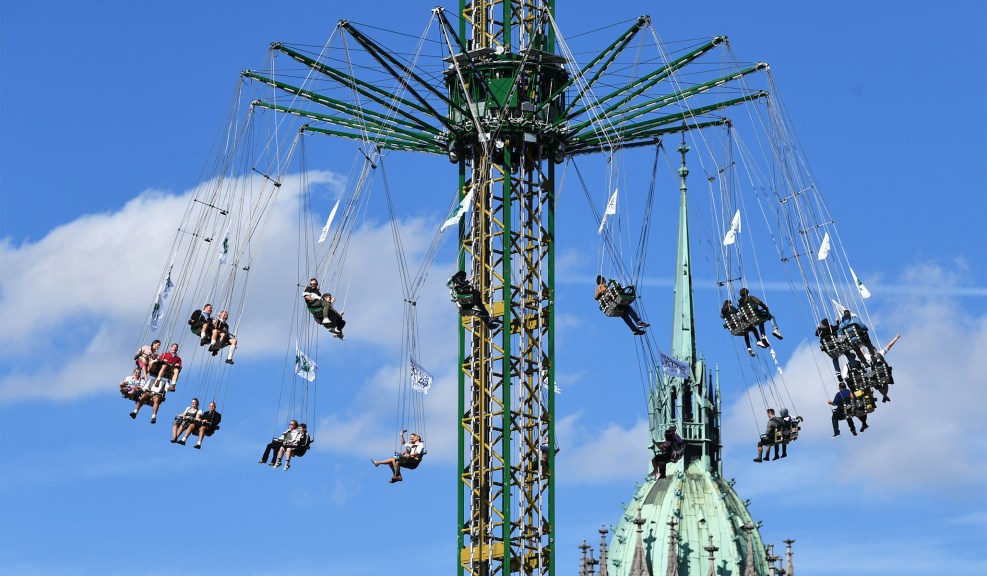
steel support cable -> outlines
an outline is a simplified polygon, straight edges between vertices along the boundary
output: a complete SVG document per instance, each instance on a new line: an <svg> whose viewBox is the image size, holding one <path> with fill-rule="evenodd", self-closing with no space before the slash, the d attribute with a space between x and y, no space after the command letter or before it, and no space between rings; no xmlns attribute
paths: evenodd
<svg viewBox="0 0 987 576"><path fill-rule="evenodd" d="M668 77L679 93L683 92L682 86L678 78L677 69L673 67L673 63L669 58L655 29L652 22L649 21L648 28L651 33L662 61L665 67L670 69ZM680 103L687 109L687 116L695 121L696 117L691 107L687 98ZM706 150L710 152L710 147L702 131L698 131ZM709 171L704 164L702 158L702 154L698 154L701 169L709 175ZM693 143L695 146L695 137L693 137ZM716 170L720 169L717 165ZM690 137L693 132L690 131Z"/></svg>
<svg viewBox="0 0 987 576"><path fill-rule="evenodd" d="M616 130L607 117L601 117L596 106L597 99L590 86L586 84L583 75L584 70L575 73L572 77L571 83L580 89L581 98L586 101L586 111L590 118L593 133L606 142L606 146L612 155L616 144L611 140L611 136ZM548 18L553 30L559 48L566 60L573 63L577 61L570 49L550 12Z"/></svg>
<svg viewBox="0 0 987 576"><path fill-rule="evenodd" d="M778 247L778 239L771 231L772 227L762 200L762 194L756 192L755 196L760 208L773 243ZM742 141L737 134L732 137L737 143L741 158L741 166L749 168L755 164L750 160ZM764 293L764 289L763 278L760 271L760 264L757 258L757 252L754 251L755 258L754 262L757 269L758 282L760 282L762 293ZM749 178L751 178L751 187L756 191L764 187L753 181L752 176L753 172L749 170L747 173ZM788 396L794 410L795 408L794 403L791 399L791 395L783 378L779 374L785 392ZM796 292L795 287L789 278L790 291ZM797 262L801 267L801 259Z"/></svg>
<svg viewBox="0 0 987 576"><path fill-rule="evenodd" d="M825 202L812 176L811 171L803 155L796 153L801 149L798 145L796 136L786 120L787 116L780 98L776 98L768 103L774 105L769 108L773 121L779 126L778 131L787 137L788 148L794 151L795 159L804 172L809 183L807 187L809 194L817 205L821 216L816 221L829 223L833 221ZM872 323L864 302L856 288L846 291L839 289L856 284L848 276L849 261L838 232L836 225L829 226L832 232L831 238L833 250L842 261L835 275L830 271L830 277L835 290L842 301L856 305L867 318L868 326ZM823 308L829 308L829 303L822 302ZM769 81L773 83L773 76L769 76ZM841 276L838 281L832 276ZM827 270L830 263L827 259ZM818 242L818 233L815 238Z"/></svg>
<svg viewBox="0 0 987 576"><path fill-rule="evenodd" d="M609 250L611 258L622 277L630 277L626 267L625 267L611 235L606 228L602 235L604 244ZM576 174L588 203L595 222L602 222L602 216L594 203L589 191L589 189L574 159L572 159L572 165L575 170Z"/></svg>

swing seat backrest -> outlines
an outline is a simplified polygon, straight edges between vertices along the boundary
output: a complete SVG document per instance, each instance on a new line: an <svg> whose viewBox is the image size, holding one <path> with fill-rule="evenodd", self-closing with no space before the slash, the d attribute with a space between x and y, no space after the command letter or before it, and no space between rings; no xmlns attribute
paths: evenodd
<svg viewBox="0 0 987 576"><path fill-rule="evenodd" d="M842 333L851 345L858 346L863 343L863 336L865 331L860 328L857 324L851 324L843 328Z"/></svg>
<svg viewBox="0 0 987 576"><path fill-rule="evenodd" d="M740 311L735 308L731 308L731 310L724 315L725 327L735 336L741 336L750 331L752 324L749 319L744 316Z"/></svg>
<svg viewBox="0 0 987 576"><path fill-rule="evenodd" d="M292 456L295 457L299 457L304 456L310 447L314 442L314 438L311 436L307 436L306 441L293 449Z"/></svg>
<svg viewBox="0 0 987 576"><path fill-rule="evenodd" d="M785 437L786 441L790 443L795 441L798 439L798 435L800 431L800 427L799 420L793 419L789 425L784 432Z"/></svg>
<svg viewBox="0 0 987 576"><path fill-rule="evenodd" d="M612 280L607 284L607 289L601 296L599 302L599 306L606 316L613 317L622 315L625 306L632 304L636 298L635 290L633 286L624 287L614 280Z"/></svg>
<svg viewBox="0 0 987 576"><path fill-rule="evenodd" d="M842 355L851 349L851 344L846 337L841 334L829 334L820 339L820 349L831 358L836 358Z"/></svg>

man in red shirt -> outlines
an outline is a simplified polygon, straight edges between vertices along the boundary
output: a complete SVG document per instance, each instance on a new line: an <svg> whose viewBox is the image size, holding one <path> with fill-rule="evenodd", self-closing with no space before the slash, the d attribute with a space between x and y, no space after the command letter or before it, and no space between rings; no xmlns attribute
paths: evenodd
<svg viewBox="0 0 987 576"><path fill-rule="evenodd" d="M159 407L165 398L166 391L175 392L178 375L181 370L182 362L178 354L179 345L173 342L169 351L161 355L157 360L161 365L157 376L153 382L149 382L146 390L136 402L135 410L130 413L131 418L135 419L142 405L147 403L151 404L153 409L151 423L156 423L156 415ZM166 388L161 381L165 376L166 371L171 384Z"/></svg>
<svg viewBox="0 0 987 576"><path fill-rule="evenodd" d="M158 360L161 364L161 367L156 378L156 383L161 380L168 371L171 384L168 391L174 391L177 383L178 376L182 367L182 361L178 353L179 345L173 342L169 351L161 355Z"/></svg>

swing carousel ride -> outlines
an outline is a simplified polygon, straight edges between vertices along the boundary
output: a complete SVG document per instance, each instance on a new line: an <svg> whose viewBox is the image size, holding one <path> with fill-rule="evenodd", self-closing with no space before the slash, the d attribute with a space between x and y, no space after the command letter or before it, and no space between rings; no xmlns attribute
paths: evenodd
<svg viewBox="0 0 987 576"><path fill-rule="evenodd" d="M445 271L458 312L458 566L460 574L555 574L555 439L556 216L582 193L589 208L586 220L599 248L597 263L599 310L628 322L628 357L635 350L645 398L657 397L695 376L686 368L696 360L662 352L651 334L642 297L654 213L671 209L663 200L684 181L686 152L701 185L693 183L688 201L700 224L694 237L716 274L721 311L699 311L701 322L713 318L735 337L740 368L754 384L752 403L784 408L797 415L778 359L781 331L794 338L814 333L819 319L835 317L817 330L821 345L820 394L827 399L841 382L849 388L841 417L874 412L873 389L886 395L893 378L865 308L866 289L855 275L827 205L797 144L767 63L738 61L726 36L686 42L664 42L647 15L577 37L581 46L600 37L610 42L600 53L579 52L556 25L554 2L482 0L460 3L456 13L437 7L419 37L341 20L323 46L271 43L267 68L243 71L227 121L199 187L184 214L138 346L154 339L183 343L188 358L183 369L172 369L153 354L145 358L144 392L129 398L138 404L162 402L169 389L225 404L235 363L236 335L240 320L258 307L250 299L250 286L275 207L283 190L299 188L298 245L285 373L277 410L314 423L320 347L344 346L343 321L359 250L370 204L382 200L390 220L404 314L397 426L427 434L424 404L431 378L421 364L417 303L445 238L454 235L459 267ZM408 190L419 195L447 195L449 211L438 220L418 268L407 261L395 206ZM356 157L341 198L330 208L316 201L310 158L325 166L318 142L326 137L353 141ZM442 179L388 177L391 155L426 154L446 157L458 173L458 185L443 193ZM762 299L766 284L782 275L803 316L777 322ZM675 410L649 410L652 439L659 443L667 426L682 420ZM763 442L786 444L797 439L797 421ZM218 328L205 303L229 317ZM767 339L766 322L774 323L774 345ZM763 409L751 416L756 431Z"/></svg>

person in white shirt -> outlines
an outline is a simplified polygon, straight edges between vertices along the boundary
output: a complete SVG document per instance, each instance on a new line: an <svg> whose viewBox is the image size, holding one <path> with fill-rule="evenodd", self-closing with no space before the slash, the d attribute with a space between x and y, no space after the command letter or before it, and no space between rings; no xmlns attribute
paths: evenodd
<svg viewBox="0 0 987 576"><path fill-rule="evenodd" d="M408 442L405 441L405 434L408 430L401 430L400 439L403 446L403 452L395 457L380 461L372 460L375 467L385 463L392 469L392 477L389 482L393 483L402 481L401 468L406 468L411 470L416 469L425 453L425 445L421 437L415 433L411 433Z"/></svg>
<svg viewBox="0 0 987 576"><path fill-rule="evenodd" d="M202 412L199 406L199 399L193 398L187 408L182 412L176 415L173 425L173 437L171 443L185 444L185 439L178 440L179 433L190 423L195 421L202 416Z"/></svg>

